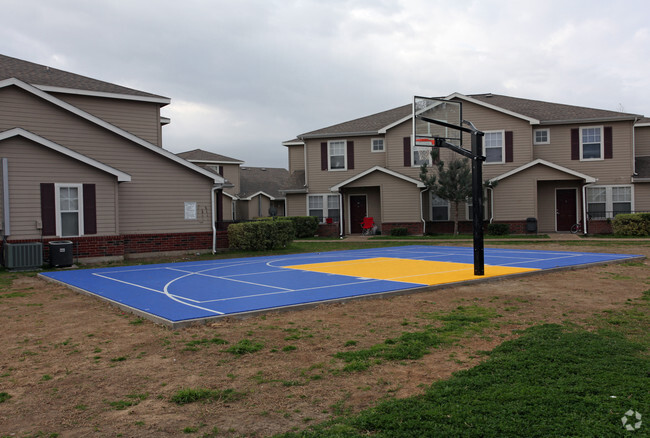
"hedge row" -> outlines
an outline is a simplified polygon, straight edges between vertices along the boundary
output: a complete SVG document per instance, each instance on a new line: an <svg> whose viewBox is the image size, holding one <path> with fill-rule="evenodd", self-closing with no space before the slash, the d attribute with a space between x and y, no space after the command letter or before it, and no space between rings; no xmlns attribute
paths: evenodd
<svg viewBox="0 0 650 438"><path fill-rule="evenodd" d="M292 222L288 220L261 220L259 221L247 222L232 224L228 227L228 232L229 246L233 249L257 251L279 249L284 248L294 240L294 227Z"/></svg>
<svg viewBox="0 0 650 438"><path fill-rule="evenodd" d="M318 218L309 216L297 216L293 217L271 218L261 218L255 221L232 224L228 227L229 246L234 249L258 251L263 250L279 249L287 246L295 238L313 237L317 233L319 223Z"/></svg>
<svg viewBox="0 0 650 438"><path fill-rule="evenodd" d="M646 236L650 235L650 213L638 213L634 214L620 214L616 215L612 222L612 230L615 235L626 236Z"/></svg>

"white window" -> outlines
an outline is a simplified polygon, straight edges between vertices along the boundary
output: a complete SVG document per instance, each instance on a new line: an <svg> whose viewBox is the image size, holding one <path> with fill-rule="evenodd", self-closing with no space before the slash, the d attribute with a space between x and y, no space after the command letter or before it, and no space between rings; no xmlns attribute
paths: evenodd
<svg viewBox="0 0 650 438"><path fill-rule="evenodd" d="M383 152L385 151L384 146L384 139L382 138L375 138L371 140L371 152Z"/></svg>
<svg viewBox="0 0 650 438"><path fill-rule="evenodd" d="M56 225L56 232L58 236L65 237L83 236L83 207L82 184L55 184Z"/></svg>
<svg viewBox="0 0 650 438"><path fill-rule="evenodd" d="M623 213L630 213L633 211L632 194L632 186L601 186L597 187L587 187L587 213L591 219L601 219L612 218L618 214Z"/></svg>
<svg viewBox="0 0 650 438"><path fill-rule="evenodd" d="M333 222L338 222L340 213L339 196L335 195L324 194L322 195L308 195L308 215L317 217L319 219L319 223L325 223L327 218L331 218Z"/></svg>
<svg viewBox="0 0 650 438"><path fill-rule="evenodd" d="M504 163L505 154L504 149L504 143L505 135L504 131L486 131L483 141L484 149L484 154L486 157L486 163Z"/></svg>
<svg viewBox="0 0 650 438"><path fill-rule="evenodd" d="M533 131L534 139L534 143L535 145L546 144L550 144L550 134L549 129L537 129Z"/></svg>
<svg viewBox="0 0 650 438"><path fill-rule="evenodd" d="M580 128L580 154L581 160L602 160L604 155L604 144L602 140L602 127L589 127L587 128Z"/></svg>
<svg viewBox="0 0 650 438"><path fill-rule="evenodd" d="M334 141L328 141L328 165L329 170L346 170L347 166L346 157L346 140L338 140Z"/></svg>
<svg viewBox="0 0 650 438"><path fill-rule="evenodd" d="M432 209L432 221L449 221L449 201L441 198L438 196L432 193L431 199Z"/></svg>

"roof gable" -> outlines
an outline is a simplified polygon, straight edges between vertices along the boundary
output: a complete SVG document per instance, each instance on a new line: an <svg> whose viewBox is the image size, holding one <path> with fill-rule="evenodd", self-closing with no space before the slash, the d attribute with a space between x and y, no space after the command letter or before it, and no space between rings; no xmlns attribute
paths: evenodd
<svg viewBox="0 0 650 438"><path fill-rule="evenodd" d="M206 164L241 164L245 162L243 161L207 151L199 149L195 149L193 150L187 151L176 154L180 157L191 162L201 163Z"/></svg>
<svg viewBox="0 0 650 438"><path fill-rule="evenodd" d="M375 166L350 178L330 188L331 192L337 192L344 186L360 179L371 173L376 172L381 172L402 180L415 184L419 188L424 188L425 186L423 182L383 167L379 166Z"/></svg>
<svg viewBox="0 0 650 438"><path fill-rule="evenodd" d="M183 159L168 151L146 141L103 120L53 96L35 87L15 78L8 78L10 79L0 80L0 88L15 86L23 90L49 102L86 120L95 124L159 155L189 169L212 179L217 184L222 184L224 179Z"/></svg>
<svg viewBox="0 0 650 438"><path fill-rule="evenodd" d="M116 177L118 182L127 182L131 181L131 175L121 171L77 152L25 130L21 128L15 128L0 132L0 141L17 136L23 137L32 141L69 157L75 160L82 162L95 168L110 174Z"/></svg>
<svg viewBox="0 0 650 438"><path fill-rule="evenodd" d="M494 183L526 170L534 166L538 165L542 165L576 177L584 180L588 183L592 183L597 182L597 178L592 177L590 176L573 170L542 159L537 159L532 161L510 171L489 180L490 183Z"/></svg>

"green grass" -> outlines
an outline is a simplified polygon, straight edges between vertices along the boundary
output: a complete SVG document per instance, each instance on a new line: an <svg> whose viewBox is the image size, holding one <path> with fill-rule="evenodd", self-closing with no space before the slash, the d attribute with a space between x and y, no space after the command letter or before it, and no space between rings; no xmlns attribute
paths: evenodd
<svg viewBox="0 0 650 438"><path fill-rule="evenodd" d="M179 391L171 397L170 401L179 405L187 404L200 401L215 401L230 402L239 400L245 396L245 393L236 391L232 389L220 390L215 390L204 388L186 388Z"/></svg>
<svg viewBox="0 0 650 438"><path fill-rule="evenodd" d="M339 417L301 432L281 435L285 437L420 437L424 436L447 437L541 437L554 436L589 437L648 436L650 428L644 423L638 431L626 432L620 419L631 409L646 416L650 408L650 289L635 300L629 300L621 309L606 311L589 321L591 331L576 325L564 326L553 324L535 326L521 332L519 338L505 342L487 354L488 359L474 368L456 373L448 380L435 382L420 396L386 401L355 416L335 411ZM473 315L466 313L429 315L439 320L463 324L486 324L488 320L482 318L476 308Z"/></svg>
<svg viewBox="0 0 650 438"><path fill-rule="evenodd" d="M448 313L438 312L421 314L422 318L436 322L436 325L427 325L423 330L404 333L396 338L387 339L383 343L374 345L369 348L352 351L338 352L333 356L346 362L342 371L349 372L365 371L373 365L383 361L410 360L420 359L433 348L453 342L459 338L481 332L486 327L492 324L490 320L499 317L493 309L476 306L460 306ZM346 342L346 346L353 345Z"/></svg>
<svg viewBox="0 0 650 438"><path fill-rule="evenodd" d="M114 409L117 410L123 410L138 404L142 401L147 399L149 394L147 393L138 394L138 393L126 395L127 399L125 400L120 400L107 403Z"/></svg>
<svg viewBox="0 0 650 438"><path fill-rule="evenodd" d="M264 344L260 342L252 341L248 339L243 339L238 342L230 347L224 350L229 353L237 355L250 354L261 350L264 346Z"/></svg>
<svg viewBox="0 0 650 438"><path fill-rule="evenodd" d="M8 400L12 397L11 395L5 392L0 392L0 403L2 403Z"/></svg>

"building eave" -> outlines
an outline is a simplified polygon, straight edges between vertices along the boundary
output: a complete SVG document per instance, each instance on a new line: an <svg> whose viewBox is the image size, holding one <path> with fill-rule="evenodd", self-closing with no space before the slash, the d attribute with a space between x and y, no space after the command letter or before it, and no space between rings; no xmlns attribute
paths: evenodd
<svg viewBox="0 0 650 438"><path fill-rule="evenodd" d="M508 177L526 170L536 165L543 165L579 178L584 179L586 183L593 183L597 182L597 178L581 173L542 159L537 159L498 176L487 181L491 183L500 181Z"/></svg>
<svg viewBox="0 0 650 438"><path fill-rule="evenodd" d="M42 90L15 78L10 78L0 81L0 89L9 86L15 86L61 108L134 143L168 159L195 172L203 175L213 180L214 183L223 184L225 179L197 166L156 145L148 142L128 132L70 104Z"/></svg>
<svg viewBox="0 0 650 438"><path fill-rule="evenodd" d="M338 192L341 188L350 183L362 178L371 173L378 171L414 184L419 188L425 188L423 181L416 180L407 176L391 170L384 168L380 166L375 166L350 178L334 186L330 187L330 192Z"/></svg>
<svg viewBox="0 0 650 438"><path fill-rule="evenodd" d="M43 85L33 84L33 86L43 91L50 93L57 93L79 95L97 97L144 102L158 103L164 106L171 103L171 99L160 96L142 96L126 94L102 92L96 91L77 89L62 87Z"/></svg>
<svg viewBox="0 0 650 438"><path fill-rule="evenodd" d="M131 182L131 175L114 168L56 143L21 128L13 128L0 133L0 141L10 138L18 136L25 138L64 155L102 171L110 174L116 177L118 182Z"/></svg>

